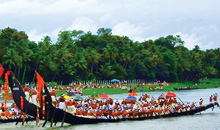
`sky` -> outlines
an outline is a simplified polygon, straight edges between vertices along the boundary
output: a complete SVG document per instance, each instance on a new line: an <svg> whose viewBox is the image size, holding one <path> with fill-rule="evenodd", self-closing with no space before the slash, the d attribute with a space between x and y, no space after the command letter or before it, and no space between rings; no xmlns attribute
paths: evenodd
<svg viewBox="0 0 220 130"><path fill-rule="evenodd" d="M180 35L183 41L185 41L184 46L191 50L198 44L201 50L220 48L220 0L0 0L0 30L8 27L17 29L19 31L24 31L29 36L29 40L37 42L42 40L44 36L48 36L52 38L52 43L56 43L60 31L70 30L83 30L85 33L89 31L96 35L99 28L111 28L113 35L127 36L132 40L142 42L151 39L153 40L170 35Z"/></svg>

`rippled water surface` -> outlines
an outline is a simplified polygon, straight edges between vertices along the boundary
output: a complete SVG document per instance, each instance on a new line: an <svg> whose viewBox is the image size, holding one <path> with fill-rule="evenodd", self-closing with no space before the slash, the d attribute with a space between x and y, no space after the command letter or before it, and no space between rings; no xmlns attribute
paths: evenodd
<svg viewBox="0 0 220 130"><path fill-rule="evenodd" d="M68 129L75 130L220 130L220 109L216 107L215 108L212 112L212 109L209 109L199 114L194 115L177 117L167 118L154 119L139 121L129 121L114 123L104 123L85 125L72 125L64 124L64 127L60 127L61 123L57 123L56 127L50 128L50 122L48 122L46 126L44 128L36 126L36 122L35 121L29 122L23 126L22 126L20 122L17 126L15 123L5 123L0 124L0 129L2 130L6 129L15 130L13 129L19 130L23 130L28 129L26 130L35 129L33 130L40 129L57 129L70 130ZM198 102L200 98L204 98L204 104L205 104L209 102L209 98L211 94L216 93L220 96L220 88L217 88L213 89L203 89L193 90L177 91L175 92L180 99L184 102ZM116 95L110 95L111 98L115 99L122 100L127 97L127 94L118 94ZM149 92L147 93L151 96L157 97L162 93L160 92ZM41 121L41 126L43 123L43 121ZM138 94L141 95L141 93ZM220 99L220 97L217 98Z"/></svg>

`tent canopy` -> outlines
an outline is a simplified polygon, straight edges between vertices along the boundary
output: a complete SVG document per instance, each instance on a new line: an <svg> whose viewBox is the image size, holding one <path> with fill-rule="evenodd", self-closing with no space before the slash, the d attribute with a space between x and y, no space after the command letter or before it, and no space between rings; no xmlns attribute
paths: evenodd
<svg viewBox="0 0 220 130"><path fill-rule="evenodd" d="M112 79L111 82L120 82L120 80L116 79Z"/></svg>

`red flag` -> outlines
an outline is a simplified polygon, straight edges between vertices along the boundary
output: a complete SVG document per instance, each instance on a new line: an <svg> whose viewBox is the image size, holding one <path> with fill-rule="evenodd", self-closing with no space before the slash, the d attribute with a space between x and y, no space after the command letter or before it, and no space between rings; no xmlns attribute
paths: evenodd
<svg viewBox="0 0 220 130"><path fill-rule="evenodd" d="M38 97L38 101L42 100L41 99L41 95L43 87L44 89L44 84L45 84L43 79L40 75L40 74L36 72L37 84Z"/></svg>
<svg viewBox="0 0 220 130"><path fill-rule="evenodd" d="M4 69L0 63L0 77L1 79L3 72L4 74Z"/></svg>
<svg viewBox="0 0 220 130"><path fill-rule="evenodd" d="M5 103L5 109L7 106L7 101L8 87L8 75L10 75L10 71L7 71L5 74L5 85L4 83L5 87L4 89L5 95L5 99L4 97Z"/></svg>

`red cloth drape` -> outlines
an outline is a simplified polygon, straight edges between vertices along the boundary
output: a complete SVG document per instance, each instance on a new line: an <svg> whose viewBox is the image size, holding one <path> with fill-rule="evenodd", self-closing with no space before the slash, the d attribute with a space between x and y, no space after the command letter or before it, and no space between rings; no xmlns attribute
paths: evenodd
<svg viewBox="0 0 220 130"><path fill-rule="evenodd" d="M3 72L4 74L4 69L0 63L0 77L1 79Z"/></svg>
<svg viewBox="0 0 220 130"><path fill-rule="evenodd" d="M10 75L10 71L7 71L5 74L5 84L4 84L5 86L4 90L5 98L4 96L5 106L3 107L7 108L7 101L8 87L8 75Z"/></svg>
<svg viewBox="0 0 220 130"><path fill-rule="evenodd" d="M42 90L44 87L45 82L44 81L42 77L41 77L39 73L36 72L37 84L37 88L38 94L37 99L38 97L38 101L41 101L41 96Z"/></svg>

